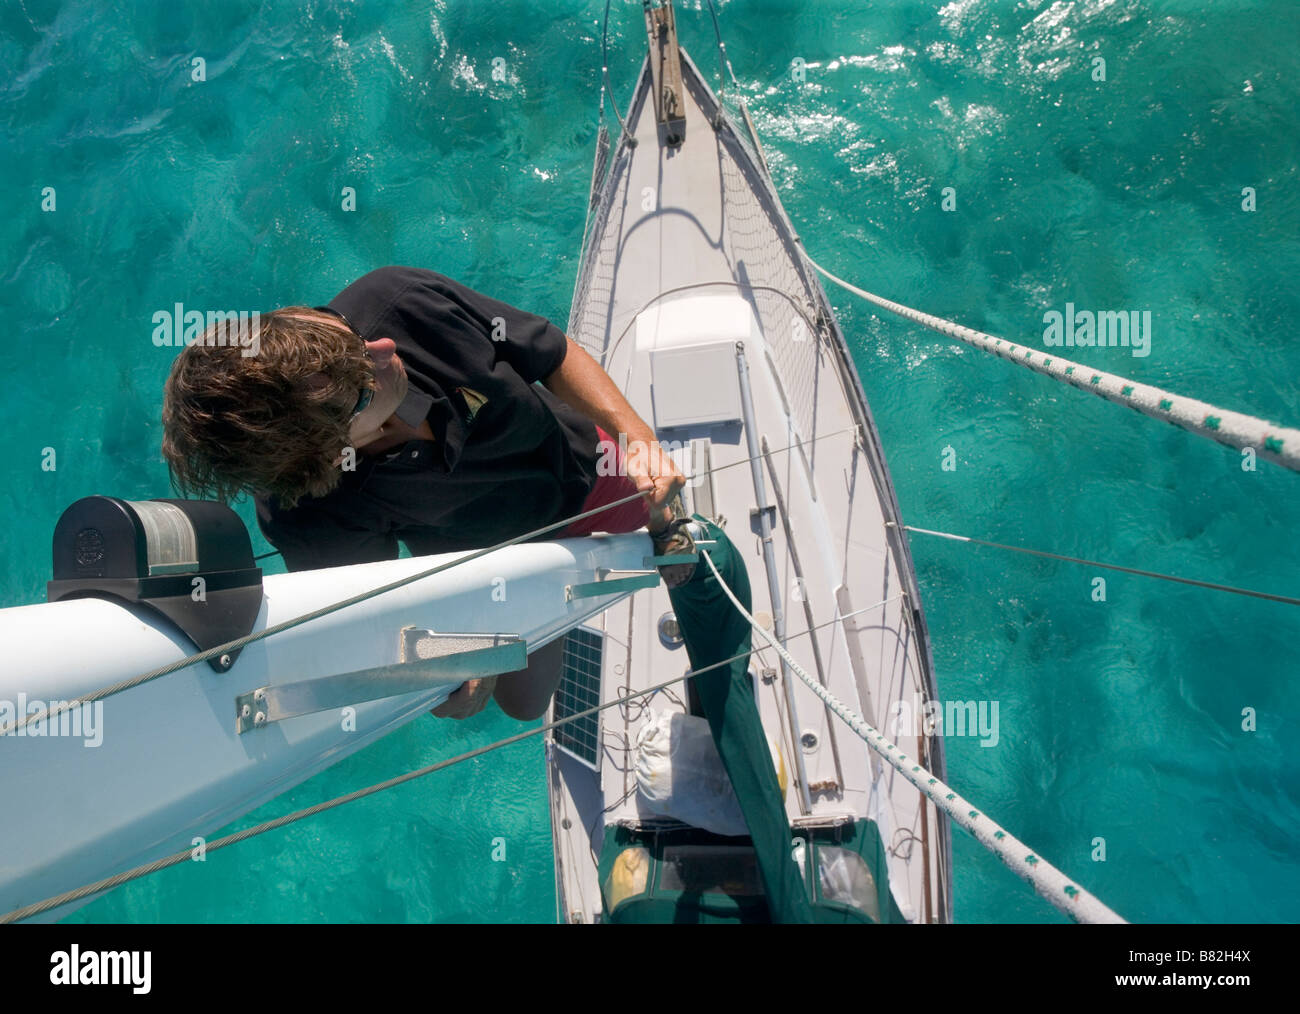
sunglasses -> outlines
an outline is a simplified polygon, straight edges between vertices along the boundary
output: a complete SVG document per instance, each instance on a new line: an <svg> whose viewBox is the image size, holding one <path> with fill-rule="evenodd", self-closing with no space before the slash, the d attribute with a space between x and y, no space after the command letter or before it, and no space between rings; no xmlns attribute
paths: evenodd
<svg viewBox="0 0 1300 1014"><path fill-rule="evenodd" d="M316 306L314 310L333 316L341 321L358 339L361 343L363 355L367 355L365 341L343 313L329 306ZM352 421L371 404L374 396L374 388L363 388L360 392L358 399L351 415Z"/></svg>

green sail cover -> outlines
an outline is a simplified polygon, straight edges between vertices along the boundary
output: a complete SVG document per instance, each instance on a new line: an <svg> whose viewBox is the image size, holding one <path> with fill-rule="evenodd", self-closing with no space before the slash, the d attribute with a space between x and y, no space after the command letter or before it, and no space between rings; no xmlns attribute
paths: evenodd
<svg viewBox="0 0 1300 1014"><path fill-rule="evenodd" d="M708 566L702 559L690 581L668 591L693 669L700 669L738 654L742 657L692 679L719 753L734 788L752 838L772 923L813 923L814 916L800 872L792 856L792 836L764 728L761 723L748 670L752 631L748 622L732 605ZM751 590L746 568L738 551L718 526L695 514L717 545L700 551L709 553L721 576L747 610L751 608Z"/></svg>

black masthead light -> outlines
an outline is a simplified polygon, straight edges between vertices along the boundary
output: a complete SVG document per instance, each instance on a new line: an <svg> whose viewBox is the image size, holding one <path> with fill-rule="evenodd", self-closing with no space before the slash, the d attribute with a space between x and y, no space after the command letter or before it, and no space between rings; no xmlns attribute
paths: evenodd
<svg viewBox="0 0 1300 1014"><path fill-rule="evenodd" d="M80 499L67 508L56 525L53 542L53 579L47 585L47 601L87 596L116 598L151 609L170 620L203 651L251 632L262 603L262 570L255 566L248 532L239 516L226 504L213 501L164 499L134 502L102 495ZM229 670L240 652L235 650L207 661L218 672Z"/></svg>

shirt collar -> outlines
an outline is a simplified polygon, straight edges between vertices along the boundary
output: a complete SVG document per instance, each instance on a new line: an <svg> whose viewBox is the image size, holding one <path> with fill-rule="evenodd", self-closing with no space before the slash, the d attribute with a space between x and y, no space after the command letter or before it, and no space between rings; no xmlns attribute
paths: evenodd
<svg viewBox="0 0 1300 1014"><path fill-rule="evenodd" d="M422 379L411 378L406 395L394 413L407 426L416 427L423 421L427 420L435 439L435 452L440 455L447 471L453 470L459 459L468 435L468 429L462 414L464 409L452 399L441 393L433 383ZM435 393L417 388L416 382L434 389Z"/></svg>
<svg viewBox="0 0 1300 1014"><path fill-rule="evenodd" d="M453 400L443 393L437 383L410 370L411 361L408 357L408 391L395 411L396 416L409 427L417 427L426 419L435 438L435 462L440 456L447 471L451 471L458 461L468 435L469 423L464 414L468 410L458 393ZM358 313L354 318L357 331L365 341L373 340L375 322ZM397 337L398 355L407 354L404 340Z"/></svg>

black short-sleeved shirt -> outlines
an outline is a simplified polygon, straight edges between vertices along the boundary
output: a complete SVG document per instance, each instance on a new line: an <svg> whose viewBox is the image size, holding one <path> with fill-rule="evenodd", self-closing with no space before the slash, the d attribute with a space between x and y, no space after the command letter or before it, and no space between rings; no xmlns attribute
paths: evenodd
<svg viewBox="0 0 1300 1014"><path fill-rule="evenodd" d="M565 333L546 320L480 294L440 274L419 268L387 267L369 273L343 290L329 305L345 314L364 339L392 338L405 365L410 388L395 414L411 427L427 419L435 441L415 440L375 456L358 455L356 471L344 471L340 485L324 497L302 499L294 509L282 509L275 497L256 496L257 517L265 537L280 550L290 571L397 558L399 538L417 555L487 546L579 512L596 479L596 426L536 382L557 370L568 349Z"/></svg>

